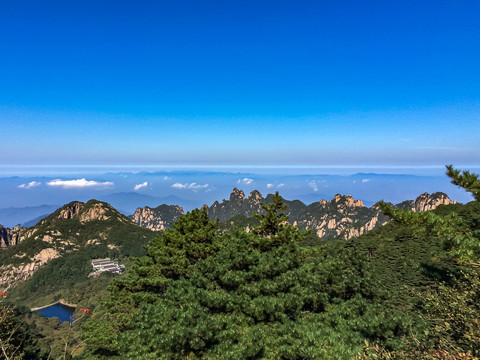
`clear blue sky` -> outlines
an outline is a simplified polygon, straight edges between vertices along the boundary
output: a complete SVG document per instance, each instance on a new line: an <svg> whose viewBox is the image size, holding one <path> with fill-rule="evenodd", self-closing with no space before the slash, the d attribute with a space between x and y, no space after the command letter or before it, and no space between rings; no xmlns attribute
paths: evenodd
<svg viewBox="0 0 480 360"><path fill-rule="evenodd" d="M463 165L480 164L480 1L196 1L63 1L15 1L0 2L0 164L65 164L306 165Z"/></svg>

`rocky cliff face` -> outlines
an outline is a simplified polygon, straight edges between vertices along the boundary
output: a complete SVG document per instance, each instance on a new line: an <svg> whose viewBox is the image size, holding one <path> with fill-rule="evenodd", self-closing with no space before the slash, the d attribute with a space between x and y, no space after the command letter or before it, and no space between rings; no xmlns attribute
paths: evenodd
<svg viewBox="0 0 480 360"><path fill-rule="evenodd" d="M59 210L59 212L57 216L57 218L70 219L76 218L85 205L84 203L80 202L73 202L69 204L68 204Z"/></svg>
<svg viewBox="0 0 480 360"><path fill-rule="evenodd" d="M431 195L427 193L420 195L415 201L414 207L414 211L418 212L432 210L441 205L447 205L452 204L451 199L444 193L440 192L436 192Z"/></svg>
<svg viewBox="0 0 480 360"><path fill-rule="evenodd" d="M0 247L2 248L6 247L10 244L10 240L8 234L7 229L0 225Z"/></svg>
<svg viewBox="0 0 480 360"><path fill-rule="evenodd" d="M308 205L304 212L291 217L297 221L299 228L304 230L311 229L316 233L319 238L331 239L338 238L350 238L358 236L374 228L385 224L387 220L378 207L367 208L361 200L356 200L349 195L341 195L337 194L331 201L324 200Z"/></svg>
<svg viewBox="0 0 480 360"><path fill-rule="evenodd" d="M407 200L403 202L396 205L395 206L401 209L407 209L415 212L419 212L432 210L441 205L456 204L456 200L452 202L450 198L444 193L440 192L436 192L432 194L424 193L422 194L414 200Z"/></svg>
<svg viewBox="0 0 480 360"><path fill-rule="evenodd" d="M177 221L181 215L184 215L184 211L181 207L174 205L167 205L163 204L155 208L146 207L142 208L137 208L135 212L131 217L132 221L141 227L149 229L155 231L161 231L171 227L170 224Z"/></svg>
<svg viewBox="0 0 480 360"><path fill-rule="evenodd" d="M0 266L0 289L7 290L13 287L20 282L26 280L47 263L51 260L60 256L60 253L56 250L52 248L47 248L42 250L27 261L22 262L19 264L9 264Z"/></svg>
<svg viewBox="0 0 480 360"><path fill-rule="evenodd" d="M218 218L221 223L228 220L232 217L236 215L252 216L253 211L260 213L263 211L260 204L264 199L258 190L253 190L246 199L244 192L236 188L234 188L228 200L223 199L221 203L215 201L208 209L208 214L210 218L214 220Z"/></svg>
<svg viewBox="0 0 480 360"><path fill-rule="evenodd" d="M9 246L18 244L21 241L31 236L36 232L36 228L20 228L16 226L12 229L8 228L4 228L4 227L0 225L0 248L5 248Z"/></svg>

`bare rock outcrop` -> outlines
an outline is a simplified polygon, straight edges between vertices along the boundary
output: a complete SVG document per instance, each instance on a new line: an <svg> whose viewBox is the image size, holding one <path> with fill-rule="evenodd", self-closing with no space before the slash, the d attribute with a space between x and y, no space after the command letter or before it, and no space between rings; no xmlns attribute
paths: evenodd
<svg viewBox="0 0 480 360"><path fill-rule="evenodd" d="M26 255L17 257L24 258L23 262L17 265L10 264L5 266L0 266L0 289L7 290L11 288L21 281L25 280L32 276L36 271L52 260L60 256L60 253L56 250L52 248L45 248L31 258L26 257Z"/></svg>
<svg viewBox="0 0 480 360"><path fill-rule="evenodd" d="M358 236L386 222L386 219L378 220L381 217L379 208L367 208L361 200L357 200L349 195L344 195L336 194L333 199L328 201L323 199L307 206L304 212L298 215L296 219L300 229L311 229L316 233L318 237L326 239L343 238L347 239Z"/></svg>
<svg viewBox="0 0 480 360"><path fill-rule="evenodd" d="M431 194L427 193L423 193L414 200L407 200L395 205L397 208L419 212L433 210L437 207L441 205L447 205L456 203L456 201L452 201L445 193L440 192L436 192Z"/></svg>
<svg viewBox="0 0 480 360"><path fill-rule="evenodd" d="M234 188L231 194L230 195L230 201L241 201L245 200L245 196L244 192L238 189L239 188Z"/></svg>
<svg viewBox="0 0 480 360"><path fill-rule="evenodd" d="M103 203L96 203L90 206L79 214L79 219L82 223L94 220L107 220L111 218L106 214L107 210Z"/></svg>
<svg viewBox="0 0 480 360"><path fill-rule="evenodd" d="M3 248L8 246L9 244L10 243L8 234L7 229L0 225L0 247Z"/></svg>
<svg viewBox="0 0 480 360"><path fill-rule="evenodd" d="M59 212L58 217L59 218L67 219L71 219L77 216L83 208L85 204L81 202L74 202L72 203L67 205Z"/></svg>
<svg viewBox="0 0 480 360"><path fill-rule="evenodd" d="M132 221L141 227L149 229L155 231L161 231L171 227L170 224L177 221L180 216L184 215L184 211L180 206L172 205L167 205L163 204L156 208L145 207L143 208L137 208L135 212L131 217Z"/></svg>
<svg viewBox="0 0 480 360"><path fill-rule="evenodd" d="M229 200L223 199L221 203L215 201L208 209L208 216L214 220L218 218L221 223L228 220L235 215L243 215L249 217L254 211L262 214L263 210L260 204L265 200L260 192L256 190L252 191L246 199L244 192L235 187L230 194Z"/></svg>
<svg viewBox="0 0 480 360"><path fill-rule="evenodd" d="M258 202L263 199L262 194L257 190L255 190L251 192L248 197L248 200L253 201L258 201Z"/></svg>
<svg viewBox="0 0 480 360"><path fill-rule="evenodd" d="M415 200L414 211L419 212L432 210L441 205L448 205L452 204L451 199L444 193L440 192L436 192L432 194L425 193L421 195Z"/></svg>
<svg viewBox="0 0 480 360"><path fill-rule="evenodd" d="M11 229L9 228L5 228L0 225L0 248L5 248L9 246L15 245L27 238L33 235L38 229L34 227L32 228L20 228L17 226Z"/></svg>

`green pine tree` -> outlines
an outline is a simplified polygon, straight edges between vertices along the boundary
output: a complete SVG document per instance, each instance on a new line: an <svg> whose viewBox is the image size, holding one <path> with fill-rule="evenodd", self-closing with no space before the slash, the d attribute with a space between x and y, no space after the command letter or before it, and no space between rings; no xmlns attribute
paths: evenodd
<svg viewBox="0 0 480 360"><path fill-rule="evenodd" d="M263 237L267 237L276 236L288 223L288 217L283 212L287 210L288 207L289 206L283 203L283 198L280 196L278 191L272 196L272 202L268 204L260 204L263 210L265 210L265 214L254 213L254 216L260 220L260 225L254 228L254 233Z"/></svg>
<svg viewBox="0 0 480 360"><path fill-rule="evenodd" d="M476 201L480 201L480 182L479 177L476 173L471 173L468 171L461 171L457 169L454 169L452 165L445 166L447 170L446 173L448 177L450 177L452 184L456 185L465 189L466 191L471 193L474 197Z"/></svg>
<svg viewBox="0 0 480 360"><path fill-rule="evenodd" d="M386 341L399 335L399 318L383 311L376 302L372 284L366 268L366 257L352 249L330 253L323 249L301 249L298 241L303 235L297 228L288 224L282 198L276 193L272 203L265 206L266 214L260 216L261 225L252 234L240 230L235 234L217 238L210 245L222 244L216 248L201 249L204 256L188 257L191 247L185 239L195 239L193 248L197 249L199 244L209 244L201 234L213 234L211 225L201 216L194 219L197 224L183 221L163 236L163 240L150 246L148 260L144 260L144 271L124 288L137 301L128 321L121 330L114 333L115 349L107 351L101 343L107 341L104 335L109 319L107 313L91 324L100 324L105 327L86 326L87 338L91 346L90 356L130 359L301 359L305 358L350 359L359 352L365 338ZM181 260L184 267L178 267L168 260ZM166 279L167 283L157 287L157 278ZM117 288L111 293L121 296L122 292ZM150 288L140 284L151 284L155 285Z"/></svg>
<svg viewBox="0 0 480 360"><path fill-rule="evenodd" d="M118 339L120 332L128 332L132 327L132 320L139 311L139 307L143 304L155 303L161 300L164 293L173 282L184 277L190 267L194 266L198 261L214 254L221 245L221 239L216 235L219 223L210 221L206 209L195 209L181 217L176 223L172 224L173 229L166 230L152 240L147 249L147 256L135 259L133 265L124 276L113 281L110 286L110 295L101 309L84 325L85 333L85 339L89 347L88 351L106 356L119 356L119 348L120 344Z"/></svg>

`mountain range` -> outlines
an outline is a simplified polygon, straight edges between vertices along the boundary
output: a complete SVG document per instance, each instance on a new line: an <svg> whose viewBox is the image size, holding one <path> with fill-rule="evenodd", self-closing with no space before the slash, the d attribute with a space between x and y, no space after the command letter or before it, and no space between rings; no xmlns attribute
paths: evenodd
<svg viewBox="0 0 480 360"><path fill-rule="evenodd" d="M62 283L68 287L91 272L89 261L93 258L108 257L126 259L131 256L142 256L145 252L145 245L156 235L155 231L165 230L185 212L179 205L168 205L164 204L154 208L147 207L137 208L133 215L126 217L105 201L91 200L85 203L77 201L66 204L38 222L35 226L7 228L0 225L0 290L12 289L22 282L21 293L35 295L39 283L48 283L47 279L58 278L58 282L49 287L45 286L41 287L45 293ZM288 207L286 211L291 223L303 230L311 229L318 238L325 240L354 237L385 224L389 221L377 204L367 207L359 200L355 200L351 196L337 194L333 199L320 201L307 205L298 200L284 200ZM227 230L237 226L247 227L247 231L256 223L252 212L263 213L261 203L269 203L272 197L271 193L265 197L257 190L251 191L248 197L240 189L234 188L228 200L216 201L210 206L204 205L212 221L218 219L222 224L221 229ZM413 200L407 200L396 206L417 211L433 210L438 206L452 204L450 198L445 193L435 193L431 195L425 193Z"/></svg>
<svg viewBox="0 0 480 360"><path fill-rule="evenodd" d="M358 236L379 226L386 224L388 220L379 208L378 204L374 204L370 207L365 206L361 200L356 200L349 195L336 194L332 200L321 200L308 205L298 200L284 200L288 207L286 213L289 217L289 221L303 230L312 230L319 238L327 240L338 238L343 238L347 239ZM267 195L265 199L258 190L251 191L247 198L242 190L234 188L228 200L224 199L220 202L216 201L210 206L204 205L203 207L207 208L209 217L213 220L217 219L222 223L233 225L245 224L249 225L254 222L253 213L264 213L261 204L271 202L272 194ZM167 229L169 224L184 213L182 207L162 205L155 208L146 207L138 208L130 218L141 227L156 231ZM425 193L413 200L407 200L396 205L398 207L404 209L410 209L417 212L431 210L440 205L447 205L453 203L445 193L437 192L432 194Z"/></svg>

